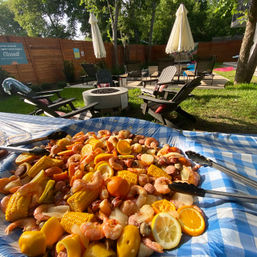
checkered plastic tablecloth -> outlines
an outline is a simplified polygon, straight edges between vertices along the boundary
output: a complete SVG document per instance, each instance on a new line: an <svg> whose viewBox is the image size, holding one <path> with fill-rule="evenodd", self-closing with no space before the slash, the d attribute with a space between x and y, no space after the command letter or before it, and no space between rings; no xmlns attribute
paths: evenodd
<svg viewBox="0 0 257 257"><path fill-rule="evenodd" d="M257 135L242 135L218 133L180 131L161 126L147 121L129 118L117 117L100 118L83 121L78 121L14 114L0 113L0 138L1 144L7 144L14 141L22 140L20 135L27 139L30 137L37 137L48 134L56 129L61 128L71 134L75 133L82 130L87 131L96 131L102 129L108 129L112 131L117 131L123 129L127 129L136 134L141 134L154 137L162 144L168 143L176 146L184 151L188 150L192 150L201 154L239 173L257 181ZM162 254L155 254L154 256L251 256L257 256L257 205L245 202L239 203L226 200L200 197L196 199L197 204L202 208L207 218L207 228L205 233L197 237L192 237L184 235L178 248L166 252ZM257 191L215 169L208 167L201 167L199 172L202 180L201 188L230 192L237 192L254 195L257 195ZM20 233L16 232L8 236L3 233L7 224L2 213L0 222L0 256L23 256L18 253L17 242ZM0 162L0 177L5 176L12 167L15 154L12 154Z"/></svg>

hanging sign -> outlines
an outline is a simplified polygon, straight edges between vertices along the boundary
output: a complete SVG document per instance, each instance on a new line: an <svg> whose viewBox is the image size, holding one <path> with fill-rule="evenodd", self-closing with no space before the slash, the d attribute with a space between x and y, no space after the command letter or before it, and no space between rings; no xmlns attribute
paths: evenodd
<svg viewBox="0 0 257 257"><path fill-rule="evenodd" d="M79 59L80 57L80 53L79 48L73 48L74 55L75 59Z"/></svg>
<svg viewBox="0 0 257 257"><path fill-rule="evenodd" d="M4 43L0 43L0 65L4 65L21 64L28 64L28 63L24 49L23 44L21 43L12 43L6 42Z"/></svg>

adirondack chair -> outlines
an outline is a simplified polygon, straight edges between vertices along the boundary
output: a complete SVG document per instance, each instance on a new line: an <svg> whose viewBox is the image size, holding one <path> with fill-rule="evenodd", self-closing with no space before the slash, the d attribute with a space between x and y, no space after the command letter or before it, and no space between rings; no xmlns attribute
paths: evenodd
<svg viewBox="0 0 257 257"><path fill-rule="evenodd" d="M94 87L98 88L105 87L115 87L119 86L119 85L118 81L114 80L113 79L112 75L108 70L104 69L101 69L97 71L96 76L97 81L94 85Z"/></svg>
<svg viewBox="0 0 257 257"><path fill-rule="evenodd" d="M188 78L194 78L198 76L203 76L203 80L210 79L211 81L211 86L213 82L214 73L213 75L213 69L215 64L216 58L215 56L210 56L208 57L200 57L196 58L196 61L195 68L193 71L189 70L184 71Z"/></svg>
<svg viewBox="0 0 257 257"><path fill-rule="evenodd" d="M148 96L142 95L138 96L144 101L141 107L142 111L144 115L148 113L149 114L163 125L170 127L177 128L178 126L171 117L170 113L174 111L179 114L192 121L195 121L195 117L183 110L180 105L184 100L188 98L189 95L193 90L196 87L200 84L203 77L201 76L188 82L175 94L171 100L166 100Z"/></svg>
<svg viewBox="0 0 257 257"><path fill-rule="evenodd" d="M96 79L96 75L97 69L95 65L95 64L82 63L81 65L85 72L85 75L81 76L82 81L83 83L88 82L95 81Z"/></svg>
<svg viewBox="0 0 257 257"><path fill-rule="evenodd" d="M48 116L63 118L72 118L83 119L86 117L86 113L90 111L91 117L95 116L94 107L99 103L95 102L82 108L76 108L73 103L77 98L73 98L67 99L53 103L47 102L47 98L42 98L42 96L36 97L28 91L24 84L14 79L7 78L3 81L2 86L5 92L11 95L18 95L23 99L25 103L35 106L36 109L30 114L38 115L43 113ZM69 108L69 111L66 113L60 110L61 107Z"/></svg>
<svg viewBox="0 0 257 257"><path fill-rule="evenodd" d="M142 79L141 81L143 85L143 88L141 89L141 93L145 95L148 95L158 97L163 97L164 95L164 88L165 88L169 85L174 83L173 79L177 71L177 70L176 66L169 66L165 68L164 68L161 73L159 77L154 79ZM153 82L155 83L155 87L154 90L146 88L146 83L148 83L149 82Z"/></svg>

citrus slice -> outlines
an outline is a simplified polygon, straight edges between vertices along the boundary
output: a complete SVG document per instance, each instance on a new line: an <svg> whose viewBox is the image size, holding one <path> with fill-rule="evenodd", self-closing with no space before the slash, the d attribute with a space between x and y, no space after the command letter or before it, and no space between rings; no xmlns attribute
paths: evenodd
<svg viewBox="0 0 257 257"><path fill-rule="evenodd" d="M131 146L129 142L125 140L119 140L117 144L117 148L116 146L118 152L122 155L130 155L131 151Z"/></svg>
<svg viewBox="0 0 257 257"><path fill-rule="evenodd" d="M203 233L205 229L205 221L203 215L197 209L192 206L183 206L177 210L179 217L180 218L178 218L182 228L182 231L187 234L191 236L197 236Z"/></svg>
<svg viewBox="0 0 257 257"><path fill-rule="evenodd" d="M114 174L114 172L112 168L107 162L104 162L99 165L98 166L96 170L101 172L103 179L106 180L109 178L111 178Z"/></svg>
<svg viewBox="0 0 257 257"><path fill-rule="evenodd" d="M91 154L93 150L93 146L91 144L87 144L83 146L81 150L81 156L83 157L90 154L90 152Z"/></svg>
<svg viewBox="0 0 257 257"><path fill-rule="evenodd" d="M102 148L104 146L103 142L99 140L94 138L90 138L87 142L87 144L88 144L92 145L93 149L94 150L99 147Z"/></svg>
<svg viewBox="0 0 257 257"><path fill-rule="evenodd" d="M101 161L108 161L112 156L113 158L113 154L105 153L101 153L97 155L94 159L94 164L96 164Z"/></svg>
<svg viewBox="0 0 257 257"><path fill-rule="evenodd" d="M118 155L118 158L121 159L131 159L136 157L133 155Z"/></svg>
<svg viewBox="0 0 257 257"><path fill-rule="evenodd" d="M165 199L163 199L161 200L155 201L152 205L153 208L156 213L164 212L175 211L176 209L175 205L169 201Z"/></svg>
<svg viewBox="0 0 257 257"><path fill-rule="evenodd" d="M170 214L166 212L161 212L154 216L151 225L153 236L156 242L160 244L164 249L171 249L176 247L180 242L182 234L180 225L176 218L175 218Z"/></svg>

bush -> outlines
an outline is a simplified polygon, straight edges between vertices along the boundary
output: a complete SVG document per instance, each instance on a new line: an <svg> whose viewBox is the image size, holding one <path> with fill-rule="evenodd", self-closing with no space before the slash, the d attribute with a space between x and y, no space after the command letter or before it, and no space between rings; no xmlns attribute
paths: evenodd
<svg viewBox="0 0 257 257"><path fill-rule="evenodd" d="M64 72L67 82L71 83L75 81L75 71L74 66L72 62L67 60L64 60Z"/></svg>
<svg viewBox="0 0 257 257"><path fill-rule="evenodd" d="M5 92L4 92L2 87L2 83L6 78L11 76L8 72L4 70L0 67L0 95L2 96L6 96Z"/></svg>

